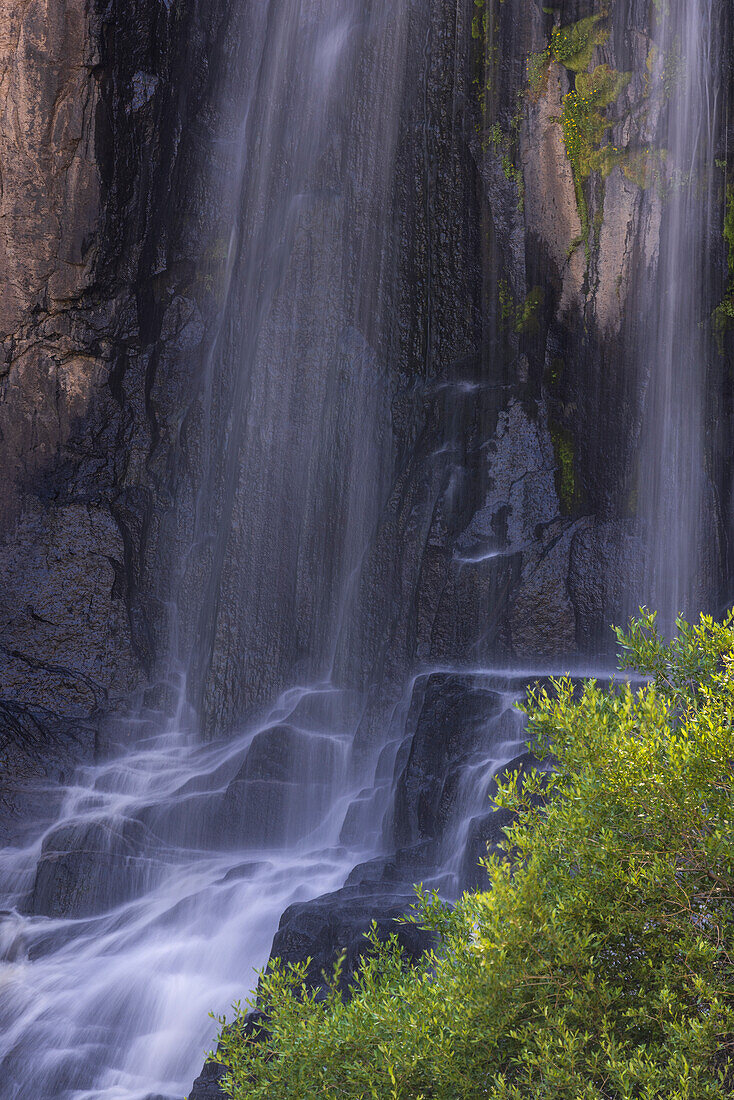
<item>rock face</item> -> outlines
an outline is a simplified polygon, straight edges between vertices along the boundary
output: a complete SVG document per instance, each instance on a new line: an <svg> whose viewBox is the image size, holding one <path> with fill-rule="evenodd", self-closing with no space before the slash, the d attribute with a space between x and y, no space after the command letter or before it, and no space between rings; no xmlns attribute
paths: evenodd
<svg viewBox="0 0 734 1100"><path fill-rule="evenodd" d="M447 675L432 675L423 688L419 714L404 765L400 772L395 793L394 824L394 843L398 848L440 838L451 812L459 777L473 757L488 749L493 734L497 734L495 719L500 710L500 697L494 692L469 680Z"/></svg>
<svg viewBox="0 0 734 1100"><path fill-rule="evenodd" d="M6 361L20 369L12 341L20 338L24 320L36 309L54 315L79 298L92 282L95 236L100 216L100 175L95 150L95 116L99 105L97 27L90 26L87 5L80 1L62 5L31 2L20 4L7 0L0 10L1 21L0 58L3 109L0 125L0 155L3 163L2 226L0 233L0 264L3 286L0 320L5 341ZM64 395L82 397L98 383L88 362L73 363L67 354L67 380L58 383ZM53 456L54 441L38 440L39 458ZM87 342L78 353L83 357L91 352ZM8 518L8 503L3 499L3 521Z"/></svg>
<svg viewBox="0 0 734 1100"><path fill-rule="evenodd" d="M394 28L408 42L430 39L428 55L408 47L387 224L399 245L385 292L390 323L377 332L353 330L334 352L351 387L315 462L343 466L340 439L355 437L357 408L376 410L362 451L382 455L371 475L375 488L359 538L369 543L354 594L337 593L338 531L351 523L342 509L365 507L359 496L334 498L330 575L303 558L288 599L264 579L273 557L260 538L253 486L266 460L240 450L208 459L200 385L220 320L226 220L239 199L222 182L231 166L219 135L233 132L241 105L225 94L252 60L242 28L259 31L254 12L188 3L93 10L86 5L8 4L2 20L2 309L0 327L5 353L0 410L3 468L0 492L0 654L4 699L48 730L60 719L70 749L76 740L86 752L111 713L163 704L175 662L191 663L190 696L209 732L224 732L301 673L329 661L342 682L359 688L395 679L417 659L462 662L480 657L533 660L584 653L628 607L620 560L633 575L640 537L633 509L638 400L625 370L635 338L634 295L655 269L661 200L625 165L585 181L582 207L558 119L575 73L552 59L531 87L526 60L548 46L553 28L590 15L594 5L567 3L553 16L529 1L520 15L489 0L478 26L472 6L435 2ZM635 74L607 109L612 143L627 151L649 140L656 124L649 16L631 2L617 4L593 62ZM221 558L190 552L204 492L210 492L209 530L227 531ZM292 531L272 532L280 547L308 545L323 521L315 504ZM333 391L312 387L295 426L308 439ZM233 402L232 366L223 361L212 416ZM273 484L270 513L293 511Z"/></svg>
<svg viewBox="0 0 734 1100"><path fill-rule="evenodd" d="M552 51L553 35L600 11L592 0L435 0L387 5L347 83L326 95L314 149L300 123L323 106L299 65L310 55L309 25L278 18L281 6L246 0L0 0L0 834L52 811L31 789L169 713L184 670L187 696L181 711L203 736L227 735L287 686L328 679L340 689L330 729L357 729L353 762L390 742L379 762L384 794L383 856L356 869L344 893L287 913L273 948L295 958L312 953L326 966L341 945L354 955L370 912L388 922L420 868L452 858L453 885L472 885L485 843L497 841L499 817L486 812L486 794L462 785L476 756L501 740L507 700L475 670L495 665L541 668L603 652L609 623L628 612L640 576L645 530L637 513L642 381L636 304L658 266L663 211L658 163L651 153L664 102L665 61L655 54L653 5L616 0L587 60ZM283 723L267 730L193 825L190 843L289 841L288 789L304 772L313 777L314 817L318 817L321 774L347 767L334 749ZM50 833L29 906L37 913L89 915L143 888L137 856L151 830L181 838L187 803L112 834ZM716 547L705 569L713 603L730 595L731 333L710 373L711 406L721 414L706 426ZM609 86L593 169L580 176L560 124L568 96L606 65ZM726 274L723 238L712 251L712 309ZM376 805L355 803L342 840L358 836L363 820L374 819ZM454 829L459 807L482 795L462 837ZM99 892L94 868L109 862L117 870L109 892ZM436 670L415 681L405 711L398 707L415 668ZM261 136L278 133L292 157L279 157ZM719 0L722 36L731 33L729 7ZM295 62L283 75L273 43ZM725 110L715 119L725 157Z"/></svg>
<svg viewBox="0 0 734 1100"><path fill-rule="evenodd" d="M0 13L1 159L3 168L0 228L0 453L4 475L0 492L0 695L3 699L0 744L4 775L2 817L8 829L28 805L27 782L40 774L58 778L107 738L108 716L126 712L151 678L154 651L136 596L141 548L153 523L150 486L142 484L156 431L144 375L158 339L152 278L165 267L166 236L174 219L155 219L161 204L178 198L184 211L184 189L173 181L187 155L186 143L172 135L194 120L211 83L207 68L220 20L211 4L201 16L193 4L177 18L163 5L104 6L26 2L5 4ZM193 338L183 319L168 341L179 346ZM166 79L187 71L186 87L163 84Z"/></svg>
<svg viewBox="0 0 734 1100"><path fill-rule="evenodd" d="M0 79L3 105L0 126L0 157L3 167L0 231L0 336L5 354L0 372L0 435L4 475L0 495L0 675L4 704L38 729L50 744L89 742L89 719L121 701L134 684L138 672L123 595L124 549L120 531L108 508L118 457L118 409L109 385L112 345L110 306L94 293L94 271L102 219L101 176L95 145L100 107L98 27L85 4L6 3L0 11ZM24 738L4 724L0 740L13 781L21 780L37 763L21 750Z"/></svg>
<svg viewBox="0 0 734 1100"><path fill-rule="evenodd" d="M75 918L91 916L106 911L131 897L135 896L154 884L156 867L142 826L138 821L122 820L111 825L101 824L61 826L45 837L28 910L40 914ZM140 854L146 848L146 856Z"/></svg>
<svg viewBox="0 0 734 1100"><path fill-rule="evenodd" d="M395 935L410 961L417 959L433 941L430 935L416 926L399 922L411 904L412 897L377 889L368 891L356 886L345 886L341 891L321 897L315 901L291 906L284 913L273 942L273 956L286 963L301 962L307 955L312 958L307 980L312 986L319 987L323 981L323 974L330 975L341 953L345 952L340 986L346 991L361 956L370 951L365 936L374 921L380 941Z"/></svg>

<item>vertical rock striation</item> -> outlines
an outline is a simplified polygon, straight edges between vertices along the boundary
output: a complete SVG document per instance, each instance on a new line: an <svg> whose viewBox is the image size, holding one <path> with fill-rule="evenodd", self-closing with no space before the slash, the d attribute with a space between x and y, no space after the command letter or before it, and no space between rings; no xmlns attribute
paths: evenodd
<svg viewBox="0 0 734 1100"><path fill-rule="evenodd" d="M85 3L56 4L30 1L4 4L0 14L0 163L3 169L0 208L0 336L4 353L0 376L0 446L3 476L0 492L0 673L3 717L0 744L12 786L30 770L65 760L69 746L86 742L94 732L90 720L120 701L134 685L139 671L124 600L124 546L109 507L123 457L119 452L119 409L108 384L114 354L112 304L101 292L95 276L103 217L103 188L97 146L101 102L98 27Z"/></svg>
<svg viewBox="0 0 734 1100"><path fill-rule="evenodd" d="M128 710L152 675L156 638L138 598L144 544L159 503L149 470L159 436L149 370L159 343L179 347L193 336L164 323L158 300L166 294L169 240L179 241L174 263L193 265L199 244L180 243L198 176L190 172L197 114L212 100L210 62L222 18L209 4L204 14L193 5L138 4L44 3L7 3L0 13L0 82L2 86L0 234L0 453L4 475L0 489L0 751L4 768L4 804L12 818L23 805L25 781L38 774L58 774L95 747L111 716Z"/></svg>

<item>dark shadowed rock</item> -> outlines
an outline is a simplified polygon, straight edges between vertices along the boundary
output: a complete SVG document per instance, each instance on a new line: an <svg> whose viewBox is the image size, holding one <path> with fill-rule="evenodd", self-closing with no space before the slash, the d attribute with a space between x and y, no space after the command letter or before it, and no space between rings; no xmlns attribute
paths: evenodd
<svg viewBox="0 0 734 1100"><path fill-rule="evenodd" d="M201 1073L192 1086L192 1090L188 1095L187 1100L222 1100L226 1095L220 1083L226 1069L215 1060L209 1060L205 1064ZM257 1010L253 1010L246 1016L241 1029L241 1034L244 1040L252 1042L257 1042L262 1038L267 1021L265 1016Z"/></svg>
<svg viewBox="0 0 734 1100"><path fill-rule="evenodd" d="M271 956L287 963L303 961L307 956L312 958L307 980L316 987L322 983L324 973L329 977L341 952L346 952L340 987L346 990L362 955L368 950L365 935L374 920L380 939L386 939L395 933L409 960L416 961L433 941L431 935L411 923L404 924L399 921L410 909L415 900L414 895L393 893L359 886L346 886L340 890L309 902L292 905L284 913L272 945Z"/></svg>
<svg viewBox="0 0 734 1100"><path fill-rule="evenodd" d="M327 805L332 783L337 773L339 760L343 757L343 743L339 739L281 725L259 733L254 739L241 768L229 784L223 801L222 812L224 820L233 824L235 833L242 842L268 846L282 844L298 837L318 822Z"/></svg>
<svg viewBox="0 0 734 1100"><path fill-rule="evenodd" d="M505 827L512 823L514 815L510 810L496 809L476 818L470 823L467 834L464 859L460 875L460 885L463 890L481 889L486 886L487 880L486 872L480 863L503 840Z"/></svg>
<svg viewBox="0 0 734 1100"><path fill-rule="evenodd" d="M487 882L486 872L479 862L490 854L497 853L500 844L505 840L504 830L516 820L516 814L504 808L495 808L485 814L476 816L469 824L466 837L464 856L460 873L460 889L465 890L484 889ZM498 780L517 772L521 787L525 775L536 769L543 771L550 771L550 761L541 761L531 752L527 751L518 755L497 771L489 785L489 796L496 792Z"/></svg>
<svg viewBox="0 0 734 1100"><path fill-rule="evenodd" d="M489 751L493 742L501 742L507 735L507 726L493 721L502 713L503 701L500 694L475 677L440 674L430 676L424 685L417 685L415 695L424 692L414 732L410 740L407 757L397 780L393 826L394 842L400 847L408 847L422 841L441 839L455 803L457 778L469 760Z"/></svg>
<svg viewBox="0 0 734 1100"><path fill-rule="evenodd" d="M225 1072L225 1068L213 1061L207 1061L204 1066L201 1073L194 1082L191 1091L188 1095L187 1100L224 1100L226 1095L220 1085L221 1079Z"/></svg>
<svg viewBox="0 0 734 1100"><path fill-rule="evenodd" d="M128 900L152 886L161 871L149 836L142 823L127 819L119 820L111 819L107 821L63 826L53 831L44 842L28 907L30 912L41 915L77 918L95 915Z"/></svg>

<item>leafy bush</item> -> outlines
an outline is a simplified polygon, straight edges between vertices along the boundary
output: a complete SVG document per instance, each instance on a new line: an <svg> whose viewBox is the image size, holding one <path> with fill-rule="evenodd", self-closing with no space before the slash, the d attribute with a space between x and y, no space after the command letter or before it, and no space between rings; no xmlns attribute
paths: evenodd
<svg viewBox="0 0 734 1100"><path fill-rule="evenodd" d="M604 688L590 680L580 691L566 678L531 693L527 709L534 752L555 762L554 772L505 776L495 802L519 812L507 835L504 857L487 858L488 891L464 896L454 907L420 891L413 919L439 932L440 947L411 969L394 940L381 946L375 935L347 1003L333 986L322 1001L304 985L305 966L275 967L260 980L259 1005L269 1013L268 1029L255 1044L242 1036L243 1012L222 1032L219 1059L227 1066L226 1089L236 1099L331 1096L383 1100L562 1100L697 1100L730 1095L727 1073L734 1035L731 945L734 860L732 765L734 758L734 612L720 625L705 617L694 627L679 620L677 638L667 644L656 629L655 617L644 611L627 632L617 631L624 668L635 667L649 679L636 689L625 684Z"/></svg>

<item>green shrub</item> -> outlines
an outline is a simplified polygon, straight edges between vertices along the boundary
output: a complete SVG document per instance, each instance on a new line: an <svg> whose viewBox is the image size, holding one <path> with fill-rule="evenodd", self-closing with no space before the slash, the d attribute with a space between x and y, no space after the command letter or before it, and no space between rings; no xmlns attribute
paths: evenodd
<svg viewBox="0 0 734 1100"><path fill-rule="evenodd" d="M499 278L498 286L499 315L503 326L510 328L519 335L537 334L540 327L538 314L545 300L545 293L542 287L534 286L528 293L523 302L518 303L515 299L506 278Z"/></svg>
<svg viewBox="0 0 734 1100"><path fill-rule="evenodd" d="M419 891L414 920L439 932L440 948L411 969L394 940L381 946L373 933L350 1000L345 1003L334 986L321 1003L304 985L305 966L275 967L261 979L259 1003L270 1014L269 1033L256 1045L243 1040L236 1024L223 1030L219 1057L229 1069L225 1087L237 1099L344 1097L380 1100L705 1100L730 1094L726 1076L734 1034L731 945L734 856L732 765L734 758L734 612L720 625L705 617L694 627L679 620L677 637L668 644L659 636L653 616L644 611L627 632L617 631L624 667L635 667L650 679L635 690L624 683L607 689L590 680L580 691L566 678L531 693L527 709L534 752L555 762L554 772L505 776L495 802L519 812L507 835L504 857L487 858L488 891L464 896L454 907Z"/></svg>

